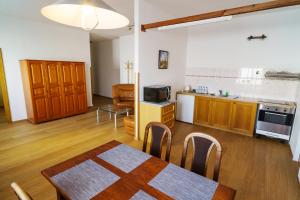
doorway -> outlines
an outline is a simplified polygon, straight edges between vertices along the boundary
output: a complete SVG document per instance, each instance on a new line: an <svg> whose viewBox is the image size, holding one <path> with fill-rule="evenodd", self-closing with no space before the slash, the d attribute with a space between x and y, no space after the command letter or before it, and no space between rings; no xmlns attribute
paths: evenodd
<svg viewBox="0 0 300 200"><path fill-rule="evenodd" d="M12 122L8 96L6 81L5 75L4 64L2 54L2 50L0 47L0 123L10 123Z"/></svg>

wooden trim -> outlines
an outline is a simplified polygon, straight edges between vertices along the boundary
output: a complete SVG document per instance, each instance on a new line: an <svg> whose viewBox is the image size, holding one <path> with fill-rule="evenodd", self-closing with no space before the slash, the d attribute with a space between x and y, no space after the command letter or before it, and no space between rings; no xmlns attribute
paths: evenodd
<svg viewBox="0 0 300 200"><path fill-rule="evenodd" d="M7 86L5 72L3 59L2 55L2 51L0 47L0 83L3 99L3 101L5 113L6 118L8 123L10 123L12 122L10 106L9 102Z"/></svg>
<svg viewBox="0 0 300 200"><path fill-rule="evenodd" d="M139 140L141 139L140 126L140 101L139 103L140 95L140 76L139 72L135 72L135 106L134 104L135 110L134 108L135 114L135 140Z"/></svg>
<svg viewBox="0 0 300 200"><path fill-rule="evenodd" d="M141 25L141 30L144 32L148 29L158 28L159 27L172 25L190 22L208 19L221 17L237 15L267 10L278 8L288 7L291 6L300 5L300 0L275 0L277 1L272 1L263 3L255 4L244 6L233 8L222 10L206 13L191 16L173 19L162 21L146 24Z"/></svg>

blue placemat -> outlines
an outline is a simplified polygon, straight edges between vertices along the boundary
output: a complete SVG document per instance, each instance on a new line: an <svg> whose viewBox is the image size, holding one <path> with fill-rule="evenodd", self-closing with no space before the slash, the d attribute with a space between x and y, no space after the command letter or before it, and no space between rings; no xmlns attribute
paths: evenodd
<svg viewBox="0 0 300 200"><path fill-rule="evenodd" d="M63 172L52 177L51 180L62 189L62 191L66 194L73 200L86 200L90 199L107 188L107 187L111 185L119 179L119 177L113 173L91 160L88 160L67 170Z"/></svg>
<svg viewBox="0 0 300 200"><path fill-rule="evenodd" d="M132 200L155 200L157 199L153 197L147 193L142 190L140 190L131 198L129 199Z"/></svg>
<svg viewBox="0 0 300 200"><path fill-rule="evenodd" d="M161 171L158 175L151 180L148 184L153 187L157 189L171 197L175 199L182 200L208 200L212 199L218 185L218 183L196 174L179 167L172 164L168 164L168 166Z"/></svg>
<svg viewBox="0 0 300 200"><path fill-rule="evenodd" d="M118 168L127 173L128 173L140 165L151 157L149 154L145 154L144 152L137 150L124 144L121 144L103 153L98 155L98 157L113 165Z"/></svg>

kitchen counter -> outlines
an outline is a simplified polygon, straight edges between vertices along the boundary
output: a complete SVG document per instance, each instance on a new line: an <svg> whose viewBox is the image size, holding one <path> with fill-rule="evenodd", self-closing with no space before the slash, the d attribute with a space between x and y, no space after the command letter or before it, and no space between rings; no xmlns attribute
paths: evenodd
<svg viewBox="0 0 300 200"><path fill-rule="evenodd" d="M257 98L243 97L235 95L230 95L227 97L215 95L205 94L190 92L177 92L177 94L189 95L200 96L210 98L221 99L235 101L242 102L259 103L259 101L262 100Z"/></svg>
<svg viewBox="0 0 300 200"><path fill-rule="evenodd" d="M148 104L160 107L164 107L172 104L176 102L173 101L168 101L159 103L151 102L144 101L140 101L140 103Z"/></svg>
<svg viewBox="0 0 300 200"><path fill-rule="evenodd" d="M178 94L189 95L200 96L204 97L211 98L221 99L234 101L239 102L259 103L262 102L275 102L278 100L266 99L262 98L258 98L244 97L236 95L231 95L227 97L225 97L217 95L204 94L192 92L188 92L180 91L176 93ZM287 103L285 104L296 105L296 103L291 101L281 101L283 102Z"/></svg>

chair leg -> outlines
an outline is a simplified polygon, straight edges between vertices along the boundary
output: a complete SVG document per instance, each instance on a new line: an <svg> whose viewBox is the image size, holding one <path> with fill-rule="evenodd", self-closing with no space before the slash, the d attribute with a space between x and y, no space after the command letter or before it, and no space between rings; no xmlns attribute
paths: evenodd
<svg viewBox="0 0 300 200"><path fill-rule="evenodd" d="M65 199L58 190L57 192L57 200L65 200Z"/></svg>

